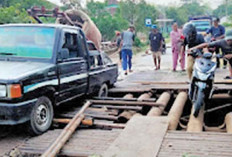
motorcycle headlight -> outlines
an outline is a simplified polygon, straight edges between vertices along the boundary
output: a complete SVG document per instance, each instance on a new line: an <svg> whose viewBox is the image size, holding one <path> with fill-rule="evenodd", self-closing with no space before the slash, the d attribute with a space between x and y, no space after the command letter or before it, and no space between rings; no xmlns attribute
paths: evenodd
<svg viewBox="0 0 232 157"><path fill-rule="evenodd" d="M0 85L0 97L6 97L7 94L7 90L5 85Z"/></svg>

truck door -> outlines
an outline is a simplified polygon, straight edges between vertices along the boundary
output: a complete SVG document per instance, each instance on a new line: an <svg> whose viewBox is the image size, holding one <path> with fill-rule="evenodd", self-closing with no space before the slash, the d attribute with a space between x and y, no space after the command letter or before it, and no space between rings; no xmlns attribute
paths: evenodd
<svg viewBox="0 0 232 157"><path fill-rule="evenodd" d="M57 59L59 60L58 64L59 82L59 93L58 102L62 102L73 98L85 94L87 90L87 86L88 76L87 69L86 52L82 50L81 44L79 38L79 31L74 29L64 29L62 35L62 40L60 48L62 50L66 50L66 55L65 59ZM59 51L62 52L64 51Z"/></svg>

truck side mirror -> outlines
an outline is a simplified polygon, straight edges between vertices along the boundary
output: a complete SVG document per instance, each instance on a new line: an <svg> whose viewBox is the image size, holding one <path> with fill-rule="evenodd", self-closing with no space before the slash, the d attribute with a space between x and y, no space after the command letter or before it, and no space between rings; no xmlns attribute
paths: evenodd
<svg viewBox="0 0 232 157"><path fill-rule="evenodd" d="M63 48L59 51L58 56L58 60L61 61L69 58L69 50L67 48Z"/></svg>

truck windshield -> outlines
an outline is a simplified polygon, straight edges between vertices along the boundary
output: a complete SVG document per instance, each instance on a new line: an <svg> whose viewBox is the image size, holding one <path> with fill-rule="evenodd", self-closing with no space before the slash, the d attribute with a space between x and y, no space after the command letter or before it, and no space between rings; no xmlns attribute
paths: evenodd
<svg viewBox="0 0 232 157"><path fill-rule="evenodd" d="M55 36L55 29L53 28L30 27L11 27L7 26L9 27L0 27L0 56L10 56L17 57L38 58L44 58L48 59L52 57L53 48Z"/></svg>
<svg viewBox="0 0 232 157"><path fill-rule="evenodd" d="M206 31L211 27L210 21L194 21L193 23L195 26L197 30L197 31L201 32Z"/></svg>

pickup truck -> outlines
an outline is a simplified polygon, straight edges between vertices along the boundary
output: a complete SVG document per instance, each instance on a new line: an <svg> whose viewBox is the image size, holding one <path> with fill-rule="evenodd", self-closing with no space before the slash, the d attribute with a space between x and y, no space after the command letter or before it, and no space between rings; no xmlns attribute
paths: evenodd
<svg viewBox="0 0 232 157"><path fill-rule="evenodd" d="M0 125L14 125L24 123L28 126L29 132L35 135L41 134L48 130L52 123L55 107L68 101L86 94L94 94L100 96L107 96L108 88L113 86L117 79L118 73L118 69L117 64L114 64L106 54L98 51L92 42L87 42L84 34L80 28L72 26L52 24L10 24L0 26Z"/></svg>
<svg viewBox="0 0 232 157"><path fill-rule="evenodd" d="M190 22L194 25L195 25L196 28L198 33L200 33L204 35L206 32L211 26L211 22L212 18L209 16L199 16L195 17L191 17L189 18L189 22Z"/></svg>

